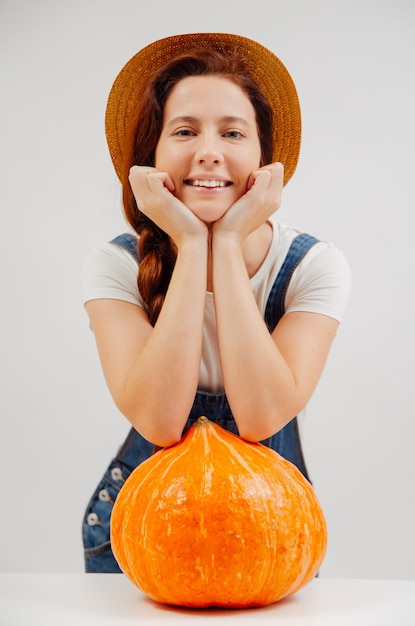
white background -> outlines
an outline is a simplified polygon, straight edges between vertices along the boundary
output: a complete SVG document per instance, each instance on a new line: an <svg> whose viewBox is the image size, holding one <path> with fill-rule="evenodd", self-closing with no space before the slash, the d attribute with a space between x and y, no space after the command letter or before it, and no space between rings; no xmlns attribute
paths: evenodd
<svg viewBox="0 0 415 626"><path fill-rule="evenodd" d="M415 4L410 0L212 0L202 3L189 0L142 2L135 0L0 0L0 73L1 331L1 416L0 453L2 484L0 527L0 568L4 571L82 571L81 518L92 491L129 427L113 405L102 377L94 343L80 299L79 280L83 260L91 248L124 230L118 184L106 147L103 122L108 92L118 71L137 50L157 38L182 32L225 31L249 36L272 49L287 66L297 86L303 113L303 145L298 170L286 189L280 219L333 242L345 252L352 268L354 281L351 301L322 379L306 415L305 445L309 468L329 524L329 551L321 575L333 577L415 578L414 436L414 240L414 116Z"/></svg>

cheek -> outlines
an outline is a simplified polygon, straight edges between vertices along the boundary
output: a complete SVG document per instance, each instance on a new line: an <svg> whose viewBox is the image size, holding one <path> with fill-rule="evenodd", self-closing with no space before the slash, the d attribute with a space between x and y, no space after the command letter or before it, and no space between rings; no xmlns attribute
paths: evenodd
<svg viewBox="0 0 415 626"><path fill-rule="evenodd" d="M165 148L161 142L161 144L159 143L155 151L154 162L155 167L158 169L163 170L163 165L168 158L168 154Z"/></svg>
<svg viewBox="0 0 415 626"><path fill-rule="evenodd" d="M155 155L155 166L157 169L171 173L176 169L178 169L183 161L183 153L179 150L173 146L167 146L163 144L159 144L156 150Z"/></svg>

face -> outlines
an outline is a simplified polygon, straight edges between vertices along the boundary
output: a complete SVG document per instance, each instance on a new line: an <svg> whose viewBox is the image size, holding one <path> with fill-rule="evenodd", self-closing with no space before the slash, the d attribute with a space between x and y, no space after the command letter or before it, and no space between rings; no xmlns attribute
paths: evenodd
<svg viewBox="0 0 415 626"><path fill-rule="evenodd" d="M249 99L239 86L224 77L214 76L193 76L182 79L171 91L165 105L163 127L156 151L155 165L157 169L168 172L175 185L174 194L203 221L211 223L221 218L232 204L245 193L251 172L260 166L261 150L254 109Z"/></svg>

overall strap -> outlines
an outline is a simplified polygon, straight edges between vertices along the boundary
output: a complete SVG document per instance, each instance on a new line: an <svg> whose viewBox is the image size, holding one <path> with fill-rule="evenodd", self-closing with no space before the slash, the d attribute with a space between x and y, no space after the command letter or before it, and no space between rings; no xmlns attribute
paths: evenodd
<svg viewBox="0 0 415 626"><path fill-rule="evenodd" d="M280 270L274 282L269 295L265 311L265 321L270 332L272 332L283 315L285 311L285 296L292 276L297 266L312 246L318 243L318 239L306 233L302 233L293 240Z"/></svg>
<svg viewBox="0 0 415 626"><path fill-rule="evenodd" d="M285 296L292 276L296 268L309 249L319 241L306 233L302 233L293 240L288 252L277 277L274 282L268 298L264 318L271 333L285 312ZM273 449L289 461L296 465L306 479L310 481L303 453L297 416L290 421L281 430L262 443Z"/></svg>
<svg viewBox="0 0 415 626"><path fill-rule="evenodd" d="M140 260L138 251L137 246L138 241L136 236L132 234L128 233L120 234L109 242L115 244L120 247L124 248L134 257L137 262Z"/></svg>

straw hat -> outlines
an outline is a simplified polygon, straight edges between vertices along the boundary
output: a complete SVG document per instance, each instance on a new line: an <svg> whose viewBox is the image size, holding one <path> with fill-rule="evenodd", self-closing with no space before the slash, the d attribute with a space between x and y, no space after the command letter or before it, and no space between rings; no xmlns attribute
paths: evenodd
<svg viewBox="0 0 415 626"><path fill-rule="evenodd" d="M107 140L111 157L117 174L121 176L122 166L123 146L129 117L133 112L137 101L150 75L172 58L196 48L210 47L242 61L247 73L253 78L268 100L273 110L275 147L273 157L274 162L278 161L284 163L284 185L288 182L295 170L299 156L301 136L301 116L297 92L292 79L282 62L269 50L257 42L242 36L224 33L195 33L172 36L158 40L146 46L130 59L119 73L111 89L108 100L105 120Z"/></svg>

